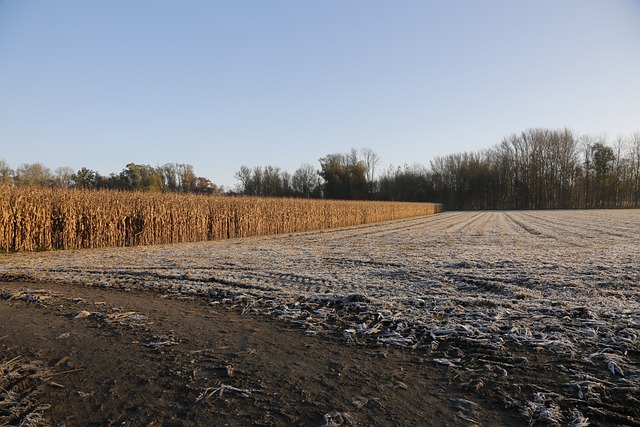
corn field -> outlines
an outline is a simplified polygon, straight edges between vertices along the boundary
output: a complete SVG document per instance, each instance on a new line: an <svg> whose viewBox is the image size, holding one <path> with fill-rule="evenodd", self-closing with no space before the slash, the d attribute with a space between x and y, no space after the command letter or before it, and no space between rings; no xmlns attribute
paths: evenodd
<svg viewBox="0 0 640 427"><path fill-rule="evenodd" d="M0 186L0 250L10 252L164 244L224 239L335 228L432 214L442 212L442 205L432 203L369 202L193 195L169 193L154 193L35 188Z"/></svg>

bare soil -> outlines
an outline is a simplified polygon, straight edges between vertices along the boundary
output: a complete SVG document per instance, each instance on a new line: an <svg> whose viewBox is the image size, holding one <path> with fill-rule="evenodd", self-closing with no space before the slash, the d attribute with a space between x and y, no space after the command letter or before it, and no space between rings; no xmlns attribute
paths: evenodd
<svg viewBox="0 0 640 427"><path fill-rule="evenodd" d="M348 346L331 336L306 336L300 328L259 315L243 314L200 298L168 298L152 292L111 290L60 284L0 283L0 353L6 358L20 356L26 360L37 361L48 371L39 382L22 387L23 397L37 400L40 405L51 405L44 412L45 425L72 426L150 425L179 426L224 425L232 426L409 425L463 426L477 424L488 426L527 425L515 409L506 409L497 401L459 388L446 367L428 362L417 352L385 347Z"/></svg>

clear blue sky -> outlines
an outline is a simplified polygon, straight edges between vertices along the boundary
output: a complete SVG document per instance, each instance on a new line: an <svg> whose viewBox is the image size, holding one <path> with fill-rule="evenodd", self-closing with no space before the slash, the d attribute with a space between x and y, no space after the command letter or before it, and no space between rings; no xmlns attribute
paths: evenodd
<svg viewBox="0 0 640 427"><path fill-rule="evenodd" d="M440 1L314 0L109 0L0 0L0 159L4 158L14 169L21 164L40 162L53 169L60 166L87 167L105 175L120 171L130 162L157 165L172 162L193 164L197 174L229 188L237 184L233 176L240 166L275 165L292 172L303 162L315 164L322 155L368 146L381 156L381 166L420 163L426 165L436 156L489 148L510 134L534 127L569 128L579 133L607 133L611 138L640 130L640 0L464 0Z"/></svg>

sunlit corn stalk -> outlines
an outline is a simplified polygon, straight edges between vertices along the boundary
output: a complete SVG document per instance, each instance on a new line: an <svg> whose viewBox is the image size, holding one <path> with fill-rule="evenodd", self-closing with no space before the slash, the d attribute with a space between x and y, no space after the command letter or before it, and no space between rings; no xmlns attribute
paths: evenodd
<svg viewBox="0 0 640 427"><path fill-rule="evenodd" d="M217 196L130 192L12 187L1 185L0 190L0 250L5 252L109 247L179 243L298 232L349 226L433 214L442 211L442 205L430 203L375 202Z"/></svg>

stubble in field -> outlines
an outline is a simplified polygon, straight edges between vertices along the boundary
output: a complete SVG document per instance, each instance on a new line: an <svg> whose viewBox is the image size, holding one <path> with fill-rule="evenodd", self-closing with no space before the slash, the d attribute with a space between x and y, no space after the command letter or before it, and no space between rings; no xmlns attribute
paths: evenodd
<svg viewBox="0 0 640 427"><path fill-rule="evenodd" d="M81 251L70 251L2 256L0 279L72 283L118 289L150 289L163 294L206 297L216 304L234 306L244 313L264 314L299 325L309 335L328 335L353 345L406 348L424 356L425 364L447 367L451 380L464 390L489 396L518 411L526 420L548 424L567 423L584 426L590 420L612 425L640 423L640 313L640 210L622 211L452 212L433 216L337 230L219 242Z"/></svg>

